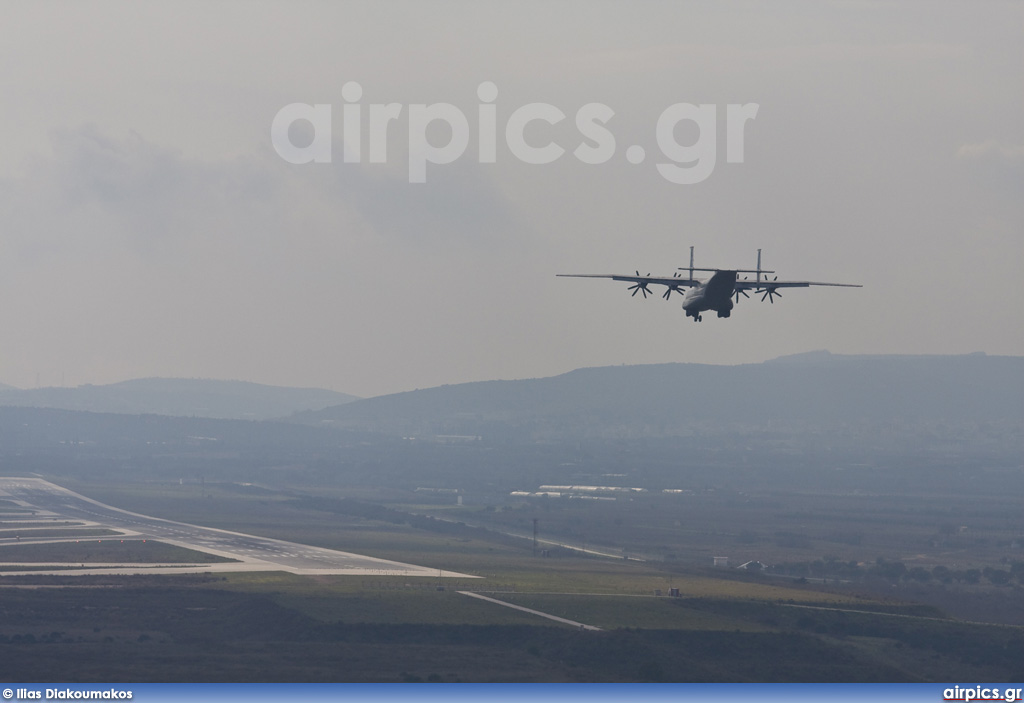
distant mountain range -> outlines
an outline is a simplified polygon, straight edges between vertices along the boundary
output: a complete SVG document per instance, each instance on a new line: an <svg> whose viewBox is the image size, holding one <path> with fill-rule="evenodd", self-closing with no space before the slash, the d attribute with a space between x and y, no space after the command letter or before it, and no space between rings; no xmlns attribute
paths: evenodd
<svg viewBox="0 0 1024 703"><path fill-rule="evenodd" d="M960 356L845 356L822 351L785 357L758 364L727 366L682 363L581 369L550 378L458 384L377 397L292 416L291 421L312 425L408 435L515 436L678 436L700 431L732 428L803 429L893 425L902 429L923 423L973 424L992 422L1024 425L1024 357L1003 357L975 354Z"/></svg>
<svg viewBox="0 0 1024 703"><path fill-rule="evenodd" d="M85 385L72 388L51 387L25 390L0 385L0 406L13 406L127 414L149 414L226 419L262 420L286 416L296 412L316 410L353 401L357 397L324 389L279 387L246 382L194 379L146 378L105 385Z"/></svg>
<svg viewBox="0 0 1024 703"><path fill-rule="evenodd" d="M903 432L928 425L927 431L944 433L953 441L967 427L974 437L1024 434L1024 357L1003 357L978 354L959 356L849 356L820 351L784 357L759 364L729 366L685 363L587 368L548 378L458 384L364 399L323 389L298 389L234 381L147 378L106 385L23 390L0 386L0 407L22 407L130 415L157 415L234 420L280 419L298 425L418 437L541 439L547 437L666 437L739 430L856 432L870 426L876 432Z"/></svg>

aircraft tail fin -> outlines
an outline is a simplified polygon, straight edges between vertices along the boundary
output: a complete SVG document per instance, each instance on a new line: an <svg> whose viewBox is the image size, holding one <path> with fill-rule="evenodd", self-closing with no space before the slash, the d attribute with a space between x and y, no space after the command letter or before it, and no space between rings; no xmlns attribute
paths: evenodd
<svg viewBox="0 0 1024 703"><path fill-rule="evenodd" d="M689 280L694 280L693 273L696 271L715 272L725 270L734 271L738 273L753 273L757 274L757 282L761 281L761 274L775 273L775 270L768 270L761 268L761 249L758 249L757 269L728 269L712 268L694 267L694 247L690 245L690 262L689 267L679 267L679 270L685 270L689 272Z"/></svg>

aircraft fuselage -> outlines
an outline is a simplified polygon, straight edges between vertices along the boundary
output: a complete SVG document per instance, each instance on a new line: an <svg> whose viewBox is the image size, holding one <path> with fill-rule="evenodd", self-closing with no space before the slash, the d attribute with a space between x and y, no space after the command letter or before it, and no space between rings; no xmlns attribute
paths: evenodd
<svg viewBox="0 0 1024 703"><path fill-rule="evenodd" d="M684 293L682 306L687 316L699 321L701 312L712 310L716 311L719 317L729 317L734 305L732 299L737 278L737 271L718 270L709 279L700 285L689 289Z"/></svg>

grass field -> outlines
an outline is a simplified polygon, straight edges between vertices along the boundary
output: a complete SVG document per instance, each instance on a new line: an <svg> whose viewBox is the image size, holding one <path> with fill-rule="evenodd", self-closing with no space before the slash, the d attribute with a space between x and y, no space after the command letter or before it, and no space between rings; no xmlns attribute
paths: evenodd
<svg viewBox="0 0 1024 703"><path fill-rule="evenodd" d="M74 564L105 563L216 563L236 561L200 551L162 543L154 540L128 539L114 539L34 544L10 544L0 547L0 562L23 564L42 562L66 562Z"/></svg>
<svg viewBox="0 0 1024 703"><path fill-rule="evenodd" d="M67 538L71 539L87 537L118 535L123 534L118 531L99 527L56 527L52 528L46 528L14 529L0 530L0 539L13 539L33 537L38 539L47 538Z"/></svg>
<svg viewBox="0 0 1024 703"><path fill-rule="evenodd" d="M360 576L302 576L281 572L243 572L214 576L1 576L0 666L42 679L87 680L413 681L800 681L894 681L966 679L1006 680L1024 673L1024 633L1018 628L966 624L944 619L941 611L843 589L705 568L681 568L678 563L599 558L560 550L547 557L534 556L530 543L472 530L440 531L432 524L368 518L305 506L288 495L251 487L198 485L67 486L98 500L136 512L455 571L481 578L449 579ZM54 545L6 545L4 554L41 562L212 561L210 557L153 542L122 544L119 539ZM589 633L533 615L461 595L458 590L483 591L500 600L602 628L605 632Z"/></svg>

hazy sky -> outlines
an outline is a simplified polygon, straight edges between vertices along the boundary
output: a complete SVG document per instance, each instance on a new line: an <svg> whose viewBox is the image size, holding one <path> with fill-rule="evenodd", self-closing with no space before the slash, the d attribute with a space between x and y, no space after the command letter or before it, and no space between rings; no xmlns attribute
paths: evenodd
<svg viewBox="0 0 1024 703"><path fill-rule="evenodd" d="M741 363L824 347L836 353L1024 353L1024 3L850 2L829 3L522 2L208 3L5 3L0 33L0 301L0 381L20 386L104 383L145 376L206 377L328 388L365 396L464 381L552 375L585 366L665 362ZM788 290L775 305L744 299L729 319L692 323L673 300L631 298L624 282L555 278L555 273L670 273L687 262L690 244L701 266L753 267L758 247L780 277L863 283L864 289ZM655 166L670 161L655 138L659 116L678 102L717 106L716 163L707 179L689 186L669 182ZM457 161L427 167L425 183L409 183L410 105L451 104L468 118L469 146ZM274 116L290 103L331 105L332 162L292 165L277 155L270 137ZM525 164L508 145L505 128L514 112L530 103L546 103L567 116L555 126L535 120L524 131L529 146L557 143L566 152L551 164ZM614 153L601 164L582 163L573 150L586 140L573 119L590 102L610 107ZM362 163L343 162L343 87L351 81L361 85ZM402 105L390 128L385 163L368 163L369 105ZM497 86L495 163L481 163L478 85ZM727 163L726 105L758 104L744 130L744 163ZM684 147L710 136L683 120L670 135ZM427 133L432 145L443 146L454 131L436 121ZM297 147L313 138L309 123L299 122L289 132ZM625 155L631 145L643 146L647 158L635 165Z"/></svg>

